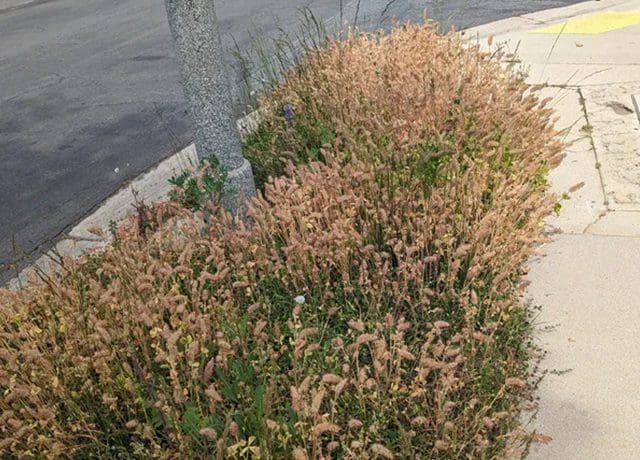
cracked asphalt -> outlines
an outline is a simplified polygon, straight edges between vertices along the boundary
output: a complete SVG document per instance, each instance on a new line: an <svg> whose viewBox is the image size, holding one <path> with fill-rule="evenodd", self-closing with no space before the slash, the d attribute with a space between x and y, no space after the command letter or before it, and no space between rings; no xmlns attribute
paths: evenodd
<svg viewBox="0 0 640 460"><path fill-rule="evenodd" d="M0 0L0 285L53 246L56 240L123 185L171 154L190 143L191 135L162 0ZM424 10L447 25L463 28L534 11L577 3L577 0L361 0L310 0L217 0L217 7L223 42L231 51L235 40L241 49L249 47L252 35L274 35L278 29L293 30L298 26L300 8L308 7L323 20L337 20L343 2L343 20L356 21L361 28L369 30L389 27L392 19L420 21ZM229 51L229 66L233 67L233 55Z"/></svg>

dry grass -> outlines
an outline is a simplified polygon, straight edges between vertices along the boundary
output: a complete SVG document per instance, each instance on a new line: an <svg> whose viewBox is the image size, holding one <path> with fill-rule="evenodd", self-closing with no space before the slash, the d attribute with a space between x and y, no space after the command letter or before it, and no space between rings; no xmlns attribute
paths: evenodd
<svg viewBox="0 0 640 460"><path fill-rule="evenodd" d="M528 395L529 325L518 292L521 262L529 255L553 202L545 193L545 171L557 161L560 150L546 110L522 82L501 67L499 58L462 45L454 35L439 36L429 27L408 26L389 35L353 37L312 54L263 104L264 122L246 147L264 182L264 196L251 203L252 226L233 225L222 211L205 230L197 214L160 208L151 229L126 233L102 254L70 265L67 272L16 293L0 293L0 368L1 450L5 456L67 457L252 458L496 458L525 440L518 422L519 408ZM289 124L282 115L284 105L291 104L296 117Z"/></svg>

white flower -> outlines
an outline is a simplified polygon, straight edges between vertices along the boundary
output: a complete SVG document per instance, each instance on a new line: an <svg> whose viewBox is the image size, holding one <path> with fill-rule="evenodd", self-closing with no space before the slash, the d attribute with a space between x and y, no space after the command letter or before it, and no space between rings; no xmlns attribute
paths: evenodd
<svg viewBox="0 0 640 460"><path fill-rule="evenodd" d="M295 297L294 300L296 303L300 305L305 303L306 300L304 296L302 295L298 295L300 296Z"/></svg>

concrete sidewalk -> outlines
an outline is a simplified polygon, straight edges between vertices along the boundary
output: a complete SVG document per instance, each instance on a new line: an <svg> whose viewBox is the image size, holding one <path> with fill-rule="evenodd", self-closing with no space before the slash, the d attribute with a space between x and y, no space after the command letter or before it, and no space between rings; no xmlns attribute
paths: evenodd
<svg viewBox="0 0 640 460"><path fill-rule="evenodd" d="M567 146L564 162L551 173L552 190L559 195L568 194L559 216L548 219L547 229L553 238L530 263L528 297L542 309L537 319L539 344L546 354L541 366L548 372L539 389L539 411L528 427L551 437L550 443L533 445L529 459L640 459L640 362L640 223L640 0L610 1L603 0L512 19L471 31L483 36L495 33L494 42L515 52L531 83L548 85L541 94L554 98L551 104L558 112L558 127L567 129Z"/></svg>

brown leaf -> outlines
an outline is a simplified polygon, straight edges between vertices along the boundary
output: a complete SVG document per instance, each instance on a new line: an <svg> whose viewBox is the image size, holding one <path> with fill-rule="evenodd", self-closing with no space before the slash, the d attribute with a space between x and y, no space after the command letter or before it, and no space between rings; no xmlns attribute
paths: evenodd
<svg viewBox="0 0 640 460"><path fill-rule="evenodd" d="M576 184L569 188L569 192L572 193L580 189L585 186L585 182L581 182L577 184Z"/></svg>
<svg viewBox="0 0 640 460"><path fill-rule="evenodd" d="M531 437L531 441L537 443L545 444L549 444L549 443L553 438L547 435L539 433L534 433Z"/></svg>

